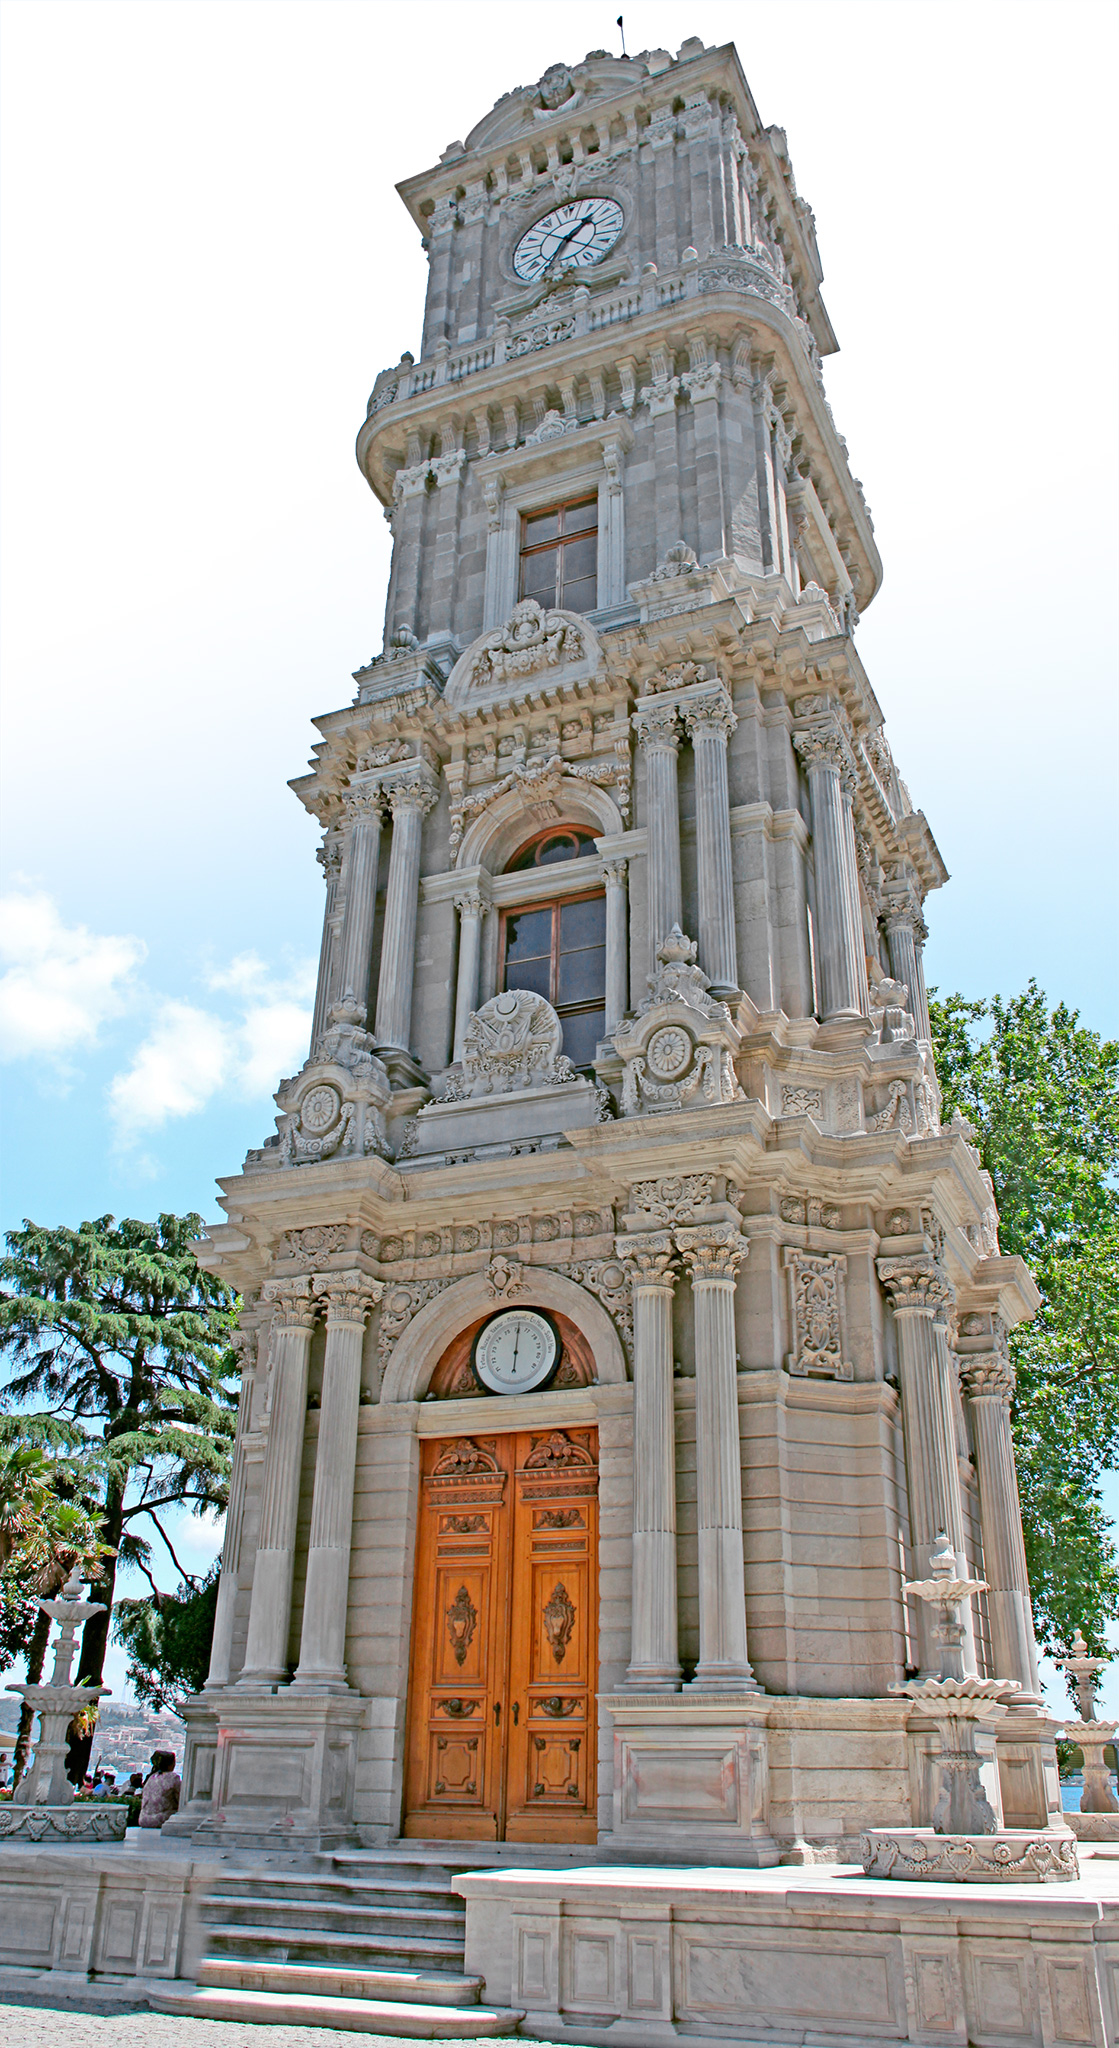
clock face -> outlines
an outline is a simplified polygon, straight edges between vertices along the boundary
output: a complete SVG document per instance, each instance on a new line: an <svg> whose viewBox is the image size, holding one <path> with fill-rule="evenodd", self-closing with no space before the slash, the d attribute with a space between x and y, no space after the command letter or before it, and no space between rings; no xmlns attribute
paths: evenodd
<svg viewBox="0 0 1119 2048"><path fill-rule="evenodd" d="M507 1394L535 1391L548 1382L557 1366L560 1348L557 1332L550 1318L541 1312L529 1309L511 1309L495 1315L483 1328L475 1341L473 1363L476 1377L492 1393Z"/></svg>
<svg viewBox="0 0 1119 2048"><path fill-rule="evenodd" d="M620 235L624 222L623 210L616 201L607 198L584 197L554 209L528 229L516 245L513 256L513 268L518 278L528 281L539 279L552 265L584 267L595 264L605 256Z"/></svg>

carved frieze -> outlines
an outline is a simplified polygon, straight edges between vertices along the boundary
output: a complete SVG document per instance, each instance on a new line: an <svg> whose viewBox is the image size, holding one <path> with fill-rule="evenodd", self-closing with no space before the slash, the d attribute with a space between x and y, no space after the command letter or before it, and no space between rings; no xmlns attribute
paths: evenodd
<svg viewBox="0 0 1119 2048"><path fill-rule="evenodd" d="M789 1279L791 1348L785 1363L790 1374L851 1380L854 1368L846 1360L846 1316L845 1293L846 1259L842 1254L816 1254L786 1246L783 1262Z"/></svg>
<svg viewBox="0 0 1119 2048"><path fill-rule="evenodd" d="M505 624L484 636L474 655L465 679L468 688L487 689L503 683L518 681L540 671L584 660L588 645L585 629L577 613L543 609L533 598L526 598L517 604Z"/></svg>
<svg viewBox="0 0 1119 2048"><path fill-rule="evenodd" d="M632 1209L648 1216L656 1223L666 1226L694 1223L697 1209L707 1207L713 1200L715 1175L700 1173L681 1176L670 1176L635 1183L630 1191Z"/></svg>
<svg viewBox="0 0 1119 2048"><path fill-rule="evenodd" d="M530 991L512 989L498 995L469 1016L463 1041L462 1076L455 1078L441 1100L469 1100L521 1090L551 1087L579 1078L562 1050L562 1027L555 1011L545 998Z"/></svg>

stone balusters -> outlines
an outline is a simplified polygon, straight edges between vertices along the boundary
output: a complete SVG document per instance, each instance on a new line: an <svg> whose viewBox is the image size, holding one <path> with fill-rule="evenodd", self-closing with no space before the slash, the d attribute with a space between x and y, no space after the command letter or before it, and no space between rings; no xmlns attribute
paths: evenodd
<svg viewBox="0 0 1119 2048"><path fill-rule="evenodd" d="M957 1560L959 1578L968 1578L955 1423L955 1371L943 1318L953 1302L952 1290L936 1260L925 1252L877 1259L878 1278L892 1300L897 1330L898 1358L913 1558L912 1578L926 1580L938 1533L946 1532ZM936 1676L939 1655L924 1608L918 1620L921 1676ZM969 1620L964 1662L969 1676L975 1673L974 1641Z"/></svg>
<svg viewBox="0 0 1119 2048"><path fill-rule="evenodd" d="M852 810L853 789L846 746L837 731L816 729L793 734L793 743L807 770L811 808L816 896L815 941L821 1017L824 1022L869 1018L869 999Z"/></svg>
<svg viewBox="0 0 1119 2048"><path fill-rule="evenodd" d="M677 1617L675 1446L673 1383L672 1307L675 1280L673 1240L669 1231L657 1231L616 1238L617 1255L630 1266L634 1321L633 1559L631 1656L626 1685L636 1690L677 1691L680 1684Z"/></svg>
<svg viewBox="0 0 1119 2048"><path fill-rule="evenodd" d="M311 1691L348 1691L344 1660L362 1350L366 1319L383 1292L383 1284L357 1270L315 1276L315 1292L326 1308L326 1341L299 1663L294 1687Z"/></svg>
<svg viewBox="0 0 1119 2048"><path fill-rule="evenodd" d="M693 1686L697 1691L758 1690L747 1658L741 1470L734 1305L736 1269L750 1247L732 1223L677 1229L675 1241L691 1273L695 1337L700 1655Z"/></svg>
<svg viewBox="0 0 1119 2048"><path fill-rule="evenodd" d="M738 724L727 691L720 689L682 706L683 720L694 746L696 781L697 873L699 925L699 963L710 979L714 996L724 998L736 992L739 982L737 959L727 758L728 740Z"/></svg>
<svg viewBox="0 0 1119 2048"><path fill-rule="evenodd" d="M1017 1682L1022 1687L1016 1705L1040 1705L1041 1694L1010 1420L1010 1403L1016 1381L1006 1348L1006 1331L998 1316L990 1317L992 1348L960 1356L961 1380L970 1409L978 1484L993 1675Z"/></svg>
<svg viewBox="0 0 1119 2048"><path fill-rule="evenodd" d="M390 785L388 796L394 820L382 941L375 1030L377 1046L409 1052L415 960L415 939L418 905L423 820L437 802L438 788L432 779L421 773Z"/></svg>
<svg viewBox="0 0 1119 2048"><path fill-rule="evenodd" d="M605 976L605 1034L610 1035L625 1017L629 1002L628 985L628 921L627 860L619 858L607 858L603 865L606 893Z"/></svg>
<svg viewBox="0 0 1119 2048"><path fill-rule="evenodd" d="M350 792L344 803L348 822L348 841L345 862L345 905L343 915L340 969L338 979L338 1001L346 1005L350 1014L346 1020L363 1026L366 1020L375 911L384 793L372 787Z"/></svg>
<svg viewBox="0 0 1119 2048"><path fill-rule="evenodd" d="M460 916L460 928L454 1035L452 1058L454 1062L461 1062L466 1031L470 1015L478 1006L479 971L483 920L487 904L480 887L470 887L455 895L453 900Z"/></svg>
<svg viewBox="0 0 1119 2048"><path fill-rule="evenodd" d="M675 706L654 701L640 705L633 713L633 728L645 758L649 937L650 961L655 961L656 949L673 928L682 924L682 899L678 781L679 723Z"/></svg>
<svg viewBox="0 0 1119 2048"><path fill-rule="evenodd" d="M267 1282L262 1293L273 1309L270 1368L271 1404L262 1486L260 1526L253 1578L245 1662L239 1683L250 1685L271 1685L286 1678L294 1553L306 1413L309 1357L312 1335L318 1311L310 1276Z"/></svg>

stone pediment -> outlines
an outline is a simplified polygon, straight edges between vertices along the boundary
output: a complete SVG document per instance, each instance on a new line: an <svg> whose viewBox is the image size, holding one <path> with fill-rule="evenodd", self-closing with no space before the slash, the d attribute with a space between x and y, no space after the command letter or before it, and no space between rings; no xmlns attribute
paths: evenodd
<svg viewBox="0 0 1119 2048"><path fill-rule="evenodd" d="M460 708L521 694L537 685L550 687L595 673L600 663L600 642L587 618L566 610L545 610L531 597L518 602L506 623L478 637L466 649L450 674L445 693L446 703Z"/></svg>
<svg viewBox="0 0 1119 2048"><path fill-rule="evenodd" d="M503 96L467 136L464 153L531 135L539 123L558 115L575 115L589 100L601 95L614 96L634 89L637 62L602 54L570 68L561 64L552 65L533 86L520 88Z"/></svg>

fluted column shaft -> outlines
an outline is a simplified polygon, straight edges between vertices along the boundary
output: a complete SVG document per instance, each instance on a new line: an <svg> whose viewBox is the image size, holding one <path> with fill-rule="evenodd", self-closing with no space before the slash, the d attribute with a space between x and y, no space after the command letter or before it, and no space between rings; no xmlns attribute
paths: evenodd
<svg viewBox="0 0 1119 2048"><path fill-rule="evenodd" d="M696 773L697 867L699 927L699 964L711 979L713 995L723 997L735 991L739 985L730 826L727 751L729 739L737 724L727 692L721 690L684 708L684 722L692 738Z"/></svg>
<svg viewBox="0 0 1119 2048"><path fill-rule="evenodd" d="M242 1441L242 1418L239 1418L238 1431L233 1456L209 1668L205 1689L224 1687L230 1682L232 1663L232 1648L245 1501L245 1460Z"/></svg>
<svg viewBox="0 0 1119 2048"><path fill-rule="evenodd" d="M674 706L651 703L634 712L635 731L646 760L647 850L650 954L655 962L656 949L682 919L682 898L678 788L678 722Z"/></svg>
<svg viewBox="0 0 1119 2048"><path fill-rule="evenodd" d="M348 1690L344 1662L363 1337L368 1314L383 1290L381 1284L358 1270L317 1276L314 1289L327 1308L326 1342L299 1663L294 1684L304 1690Z"/></svg>
<svg viewBox="0 0 1119 2048"><path fill-rule="evenodd" d="M852 822L845 802L842 778L847 766L844 750L836 735L794 734L794 743L806 766L811 807L816 895L816 960L822 1021L867 1015L865 951L853 928L852 905L858 906L858 883Z"/></svg>
<svg viewBox="0 0 1119 2048"><path fill-rule="evenodd" d="M983 1576L988 1581L987 1607L990 1626L993 1675L1019 1682L1023 1704L1040 1701L1039 1675L1010 1419L1010 1402L1015 1376L1007 1358L994 1352L961 1359L961 1375L971 1411L983 1546Z"/></svg>
<svg viewBox="0 0 1119 2048"><path fill-rule="evenodd" d="M673 1384L672 1310L674 1285L672 1238L668 1232L651 1232L639 1238L618 1238L616 1251L631 1265L634 1327L633 1571L631 1607L631 1655L626 1684L640 1690L677 1691L680 1683L677 1614L675 1443Z"/></svg>
<svg viewBox="0 0 1119 2048"><path fill-rule="evenodd" d="M946 1532L956 1557L960 1577L969 1577L958 1463L954 1400L954 1368L945 1328L938 1320L952 1303L952 1291L932 1258L920 1254L877 1260L879 1279L894 1301L914 1578L928 1578L929 1563L939 1533ZM940 1660L931 1633L932 1621L922 1602L918 1620L921 1676L937 1675ZM965 1671L975 1675L975 1649L968 1602L967 1638L964 1647Z"/></svg>
<svg viewBox="0 0 1119 2048"><path fill-rule="evenodd" d="M376 1044L408 1051L410 1039L423 819L436 802L437 791L426 778L417 778L394 785L388 794L394 820L382 941L375 1030Z"/></svg>
<svg viewBox="0 0 1119 2048"><path fill-rule="evenodd" d="M343 851L334 834L329 834L318 855L324 871L326 893L311 1040L312 1049L325 1026L327 1011L330 1003L337 942L337 902Z"/></svg>
<svg viewBox="0 0 1119 2048"><path fill-rule="evenodd" d="M379 790L368 790L350 799L347 808L352 821L345 865L346 894L342 925L341 964L338 985L339 999L360 1009L360 1023L365 1023L370 976L382 816L382 798Z"/></svg>
<svg viewBox="0 0 1119 2048"><path fill-rule="evenodd" d="M604 864L606 892L605 979L605 1032L608 1036L622 1021L628 1008L628 915L627 862L623 859L608 859Z"/></svg>
<svg viewBox="0 0 1119 2048"><path fill-rule="evenodd" d="M460 915L460 928L454 1038L452 1057L455 1062L461 1061L469 1016L477 1007L482 925L485 903L479 890L473 889L456 896L454 900Z"/></svg>
<svg viewBox="0 0 1119 2048"><path fill-rule="evenodd" d="M691 1271L695 1332L700 1657L693 1686L698 1690L756 1690L748 1659L745 1605L741 1458L738 1413L734 1305L736 1268L748 1250L748 1241L730 1224L678 1229L675 1240Z"/></svg>
<svg viewBox="0 0 1119 2048"><path fill-rule="evenodd" d="M271 1406L263 1475L260 1524L253 1578L245 1662L240 1683L274 1683L286 1677L295 1541L306 1416L308 1370L311 1339L318 1310L310 1277L267 1284L264 1291L276 1308L271 1345Z"/></svg>
<svg viewBox="0 0 1119 2048"><path fill-rule="evenodd" d="M900 910L888 907L885 914L885 926L891 976L908 989L908 1010L914 1019L917 1038L928 1037L927 1024L922 1022L918 992L921 977L917 959L913 914L907 909Z"/></svg>

